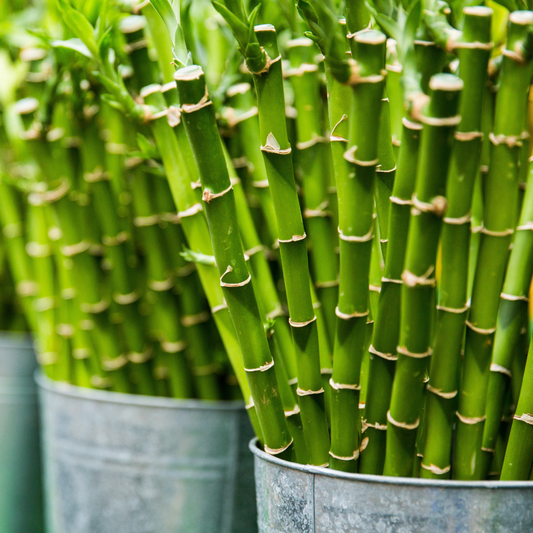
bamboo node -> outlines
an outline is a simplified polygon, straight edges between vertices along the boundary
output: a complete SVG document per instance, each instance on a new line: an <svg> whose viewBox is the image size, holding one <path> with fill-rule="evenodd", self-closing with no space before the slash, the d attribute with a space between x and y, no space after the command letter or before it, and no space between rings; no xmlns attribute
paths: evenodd
<svg viewBox="0 0 533 533"><path fill-rule="evenodd" d="M335 390L349 390L360 391L361 389L361 385L359 384L344 384L338 383L333 380L333 378L330 378L329 383L331 387Z"/></svg>
<svg viewBox="0 0 533 533"><path fill-rule="evenodd" d="M212 308L211 309L211 314L213 315L218 312L228 308L226 301L224 300L225 301L221 304Z"/></svg>
<svg viewBox="0 0 533 533"><path fill-rule="evenodd" d="M358 459L360 454L359 449L356 449L351 456L340 456L335 454L331 451L329 451L329 455L334 458L341 461L354 461Z"/></svg>
<svg viewBox="0 0 533 533"><path fill-rule="evenodd" d="M533 425L533 418L532 414L524 413L520 416L515 414L513 417L514 420L525 422L526 424Z"/></svg>
<svg viewBox="0 0 533 533"><path fill-rule="evenodd" d="M382 169L380 164L376 170L377 173L386 174L395 172L397 169L397 165L394 165L394 167L390 169Z"/></svg>
<svg viewBox="0 0 533 533"><path fill-rule="evenodd" d="M214 199L224 196L224 195L232 190L233 190L233 185L230 183L229 187L222 191L218 193L214 193L210 191L206 188L203 191L202 200L207 203L209 203Z"/></svg>
<svg viewBox="0 0 533 533"><path fill-rule="evenodd" d="M136 291L134 290L133 292L126 294L115 293L113 296L114 301L120 305L128 305L133 303L139 299L140 298L140 294Z"/></svg>
<svg viewBox="0 0 533 533"><path fill-rule="evenodd" d="M373 221L370 228L368 233L362 236L345 235L340 228L338 228L339 238L344 241L349 242L357 242L362 243L367 242L372 240L374 236L373 232L374 228Z"/></svg>
<svg viewBox="0 0 533 533"><path fill-rule="evenodd" d="M102 365L104 368L104 370L111 372L114 370L118 370L128 364L128 358L124 355L120 355L112 359L108 358L102 359Z"/></svg>
<svg viewBox="0 0 533 533"><path fill-rule="evenodd" d="M507 136L503 134L496 135L493 133L489 133L489 138L492 144L496 146L501 144L505 144L508 148L521 147L523 143L522 141L529 138L529 134L526 130L519 135L513 135Z"/></svg>
<svg viewBox="0 0 533 533"><path fill-rule="evenodd" d="M456 410L456 415L462 423L470 425L474 425L485 421L486 417L487 416L477 417L467 417L462 415L457 411Z"/></svg>
<svg viewBox="0 0 533 533"><path fill-rule="evenodd" d="M378 422L373 423L368 423L366 419L362 419L361 433L364 433L367 429L371 428L380 431L386 431L387 429L387 425L385 424L381 424Z"/></svg>
<svg viewBox="0 0 533 533"><path fill-rule="evenodd" d="M296 415L300 413L300 408L298 404L296 404L292 410L285 410L284 413L286 418Z"/></svg>
<svg viewBox="0 0 533 533"><path fill-rule="evenodd" d="M90 379L91 384L96 388L101 389L106 389L110 388L113 384L113 382L110 378L106 377L102 377L97 375L93 375Z"/></svg>
<svg viewBox="0 0 533 533"><path fill-rule="evenodd" d="M395 354L385 353L378 350L371 344L368 349L369 352L382 358L391 361L396 361L399 357Z"/></svg>
<svg viewBox="0 0 533 533"><path fill-rule="evenodd" d="M436 309L442 311L457 314L461 314L467 311L468 311L469 307L467 303L464 307L460 308L455 308L438 305L437 304Z"/></svg>
<svg viewBox="0 0 533 533"><path fill-rule="evenodd" d="M283 70L283 78L296 77L303 77L304 74L309 73L318 72L318 65L314 64L307 63L303 63L296 67Z"/></svg>
<svg viewBox="0 0 533 533"><path fill-rule="evenodd" d="M410 199L403 199L396 196L390 196L389 199L392 203L399 205L408 206L412 206L413 204L412 200Z"/></svg>
<svg viewBox="0 0 533 533"><path fill-rule="evenodd" d="M496 331L496 327L490 328L480 328L476 326L475 326L470 322L467 319L466 324L466 326L475 332L482 335L489 335L495 332Z"/></svg>
<svg viewBox="0 0 533 533"><path fill-rule="evenodd" d="M23 280L16 285L15 289L17 294L21 297L27 297L35 295L38 291L38 285L35 281L31 280Z"/></svg>
<svg viewBox="0 0 533 533"><path fill-rule="evenodd" d="M264 364L256 368L252 368L250 369L245 367L244 370L247 372L264 372L268 370L274 366L274 360L272 359L271 361Z"/></svg>
<svg viewBox="0 0 533 533"><path fill-rule="evenodd" d="M418 419L413 423L409 424L410 423L400 422L396 421L392 416L388 410L387 413L387 418L390 423L395 426L401 428L409 430L413 430L419 427L420 418L416 418Z"/></svg>
<svg viewBox="0 0 533 533"><path fill-rule="evenodd" d="M204 310L194 315L185 315L180 318L180 322L185 328L190 327L204 323L210 319L210 313Z"/></svg>
<svg viewBox="0 0 533 533"><path fill-rule="evenodd" d="M294 321L290 318L288 319L289 323L292 327L296 327L299 328L304 327L316 321L317 320L317 316L315 315L313 318L307 321L303 322L298 322Z"/></svg>
<svg viewBox="0 0 533 533"><path fill-rule="evenodd" d="M138 216L134 217L133 222L133 224L137 227L147 227L155 225L159 223L160 221L160 215L156 214L152 214L154 215L144 216Z"/></svg>
<svg viewBox="0 0 533 533"><path fill-rule="evenodd" d="M526 296L522 295L515 295L507 294L502 292L499 297L504 300L513 301L521 301L528 302L530 299Z"/></svg>
<svg viewBox="0 0 533 533"><path fill-rule="evenodd" d="M36 357L38 361L41 365L46 366L57 363L57 353L53 352L37 352Z"/></svg>
<svg viewBox="0 0 533 533"><path fill-rule="evenodd" d="M6 225L2 228L2 232L6 239L11 239L22 236L22 226L20 222L14 222L16 223L11 223Z"/></svg>
<svg viewBox="0 0 533 533"><path fill-rule="evenodd" d="M418 276L408 270L404 270L402 274L402 279L406 286L410 287L423 286L427 286L434 287L436 283L435 277L431 278L430 276L434 273L434 267L432 264L422 276Z"/></svg>
<svg viewBox="0 0 533 533"><path fill-rule="evenodd" d="M369 441L369 437L364 437L366 438L363 438L359 447L359 452L361 453L365 450L368 445Z"/></svg>
<svg viewBox="0 0 533 533"><path fill-rule="evenodd" d="M66 178L62 178L60 185L56 189L44 191L37 191L31 192L28 197L28 201L30 205L38 206L53 203L64 197L70 189L70 182Z"/></svg>
<svg viewBox="0 0 533 533"><path fill-rule="evenodd" d="M412 201L414 209L422 213L432 213L437 216L441 216L445 213L448 204L446 198L442 196L436 196L429 202L424 202L419 200L415 192L412 197Z"/></svg>
<svg viewBox="0 0 533 533"><path fill-rule="evenodd" d="M381 291L381 286L379 285L371 285L373 284L369 285L369 291L374 292L376 292L380 293Z"/></svg>
<svg viewBox="0 0 533 533"><path fill-rule="evenodd" d="M272 448L268 447L265 443L264 447L264 451L269 454L272 455L276 455L280 454L286 450L292 445L293 441L292 437L288 444L279 448Z"/></svg>
<svg viewBox="0 0 533 533"><path fill-rule="evenodd" d="M43 244L36 242L32 241L27 243L25 247L27 253L30 257L35 258L42 258L47 257L51 255L51 246L47 243Z"/></svg>
<svg viewBox="0 0 533 533"><path fill-rule="evenodd" d="M249 110L237 114L235 108L226 108L222 115L222 116L226 121L229 127L229 128L233 128L242 122L257 115L258 113L258 109L256 106L252 106Z"/></svg>
<svg viewBox="0 0 533 533"><path fill-rule="evenodd" d="M153 352L151 348L147 348L143 353L137 352L131 352L127 354L128 360L133 363L136 364L141 364L146 362L152 358L153 354Z"/></svg>
<svg viewBox="0 0 533 533"><path fill-rule="evenodd" d="M461 116L457 115L449 117L431 117L426 115L420 114L420 121L424 124L429 126L438 127L448 127L455 126L459 124L461 120Z"/></svg>
<svg viewBox="0 0 533 533"><path fill-rule="evenodd" d="M332 212L325 210L329 205L329 200L326 199L314 209L308 208L304 209L303 217L305 218L326 217L330 217Z"/></svg>
<svg viewBox="0 0 533 533"><path fill-rule="evenodd" d="M304 390L299 387L297 387L297 395L300 396L316 395L324 393L324 389L323 387L316 391L310 390Z"/></svg>
<svg viewBox="0 0 533 533"><path fill-rule="evenodd" d="M184 210L178 212L178 216L180 219L193 216L202 211L203 207L201 203L197 203Z"/></svg>
<svg viewBox="0 0 533 533"><path fill-rule="evenodd" d="M130 236L128 232L124 231L123 231L114 236L102 236L102 243L106 246L116 246L123 243L128 240Z"/></svg>
<svg viewBox="0 0 533 533"><path fill-rule="evenodd" d="M359 160L354 157L358 147L354 145L343 153L343 158L350 163L360 166L366 167L375 166L379 163L379 159L377 158L373 160L363 161L365 160Z"/></svg>
<svg viewBox="0 0 533 533"><path fill-rule="evenodd" d="M454 135L455 140L463 142L467 142L478 138L482 140L484 136L483 132L473 131L472 132L468 132L456 131Z"/></svg>
<svg viewBox="0 0 533 533"><path fill-rule="evenodd" d="M339 286L339 279L334 279L336 280L322 281L317 281L314 286L318 289L322 289L335 287Z"/></svg>
<svg viewBox="0 0 533 533"><path fill-rule="evenodd" d="M410 120L405 117L402 120L402 122L403 126L407 129L419 131L422 130L423 126L419 122L415 122ZM424 98L424 103L426 102L426 98Z"/></svg>
<svg viewBox="0 0 533 533"><path fill-rule="evenodd" d="M431 472L436 475L443 475L449 472L451 468L451 464L443 468L441 468L433 464L427 465L423 463L421 463L421 467Z"/></svg>
<svg viewBox="0 0 533 533"><path fill-rule="evenodd" d="M278 242L281 243L288 243L301 241L305 239L306 239L307 236L305 232L303 235L293 235L292 238L286 240L284 239L278 239Z"/></svg>
<svg viewBox="0 0 533 533"><path fill-rule="evenodd" d="M268 178L264 180L262 180L252 181L252 186L256 188L268 188L269 186Z"/></svg>
<svg viewBox="0 0 533 533"><path fill-rule="evenodd" d="M179 277L183 278L188 276L193 273L196 269L196 267L195 263L191 262L185 266L178 269L177 268L176 275Z"/></svg>
<svg viewBox="0 0 533 533"><path fill-rule="evenodd" d="M481 42L477 41L471 42L463 42L459 41L449 40L446 44L447 50L451 52L456 49L476 49L480 50L491 51L494 46L494 42Z"/></svg>
<svg viewBox="0 0 533 533"><path fill-rule="evenodd" d="M289 378L288 383L290 386L297 385L298 381L298 378L296 377L291 379L290 380Z"/></svg>
<svg viewBox="0 0 533 533"><path fill-rule="evenodd" d="M433 349L429 348L424 352L420 353L416 353L409 351L406 347L400 346L398 346L397 349L398 354L400 354L404 355L408 357L420 359L428 357L432 355L432 350Z"/></svg>
<svg viewBox="0 0 533 533"><path fill-rule="evenodd" d="M233 271L233 269L229 264L226 270L222 275L220 278L220 283L221 287L232 288L241 287L247 285L251 280L251 273L249 273L247 278L243 281L242 282L228 283L223 281L223 278L229 273Z"/></svg>
<svg viewBox="0 0 533 533"><path fill-rule="evenodd" d="M519 225L516 229L516 231L533 230L533 221L529 221L524 224Z"/></svg>
<svg viewBox="0 0 533 533"><path fill-rule="evenodd" d="M93 314L98 314L103 312L109 308L110 303L107 299L103 299L98 302L92 304L88 303L80 303L80 308L84 313Z"/></svg>
<svg viewBox="0 0 533 533"><path fill-rule="evenodd" d="M333 127L330 134L330 141L334 142L337 141L341 141L348 142L347 139L342 138L344 137L334 135L335 130L338 128L343 121L348 120L348 115L344 113L341 117Z"/></svg>
<svg viewBox="0 0 533 533"><path fill-rule="evenodd" d="M321 368L320 371L321 375L332 375L333 371L333 369L331 368Z"/></svg>
<svg viewBox="0 0 533 533"><path fill-rule="evenodd" d="M467 214L461 217L451 218L453 217L444 217L443 220L444 223L452 225L461 225L466 224L471 222L471 214L469 211Z"/></svg>
<svg viewBox="0 0 533 533"><path fill-rule="evenodd" d="M504 367L496 363L491 363L490 367L490 371L492 372L496 372L501 373L509 377L511 379L512 375L511 371Z"/></svg>
<svg viewBox="0 0 533 533"><path fill-rule="evenodd" d="M457 394L458 392L457 390L449 392L443 392L442 389L439 389L432 387L429 382L426 386L427 390L445 399L450 399L454 398Z"/></svg>
<svg viewBox="0 0 533 533"><path fill-rule="evenodd" d="M390 283L401 284L405 283L401 279L400 280L392 278L382 277L381 279L382 283Z"/></svg>
<svg viewBox="0 0 533 533"><path fill-rule="evenodd" d="M297 142L296 147L299 150L304 150L310 148L315 145L320 143L324 143L328 140L325 137L317 135L314 136L314 137L307 141Z"/></svg>
<svg viewBox="0 0 533 533"><path fill-rule="evenodd" d="M208 106L212 105L212 101L209 99L209 95L207 86L206 84L204 95L197 104L182 104L181 108L181 112L189 114L200 110Z"/></svg>
<svg viewBox="0 0 533 533"><path fill-rule="evenodd" d="M175 106L170 106L167 110L167 121L168 125L172 128L174 128L180 124L181 122L181 112L179 108Z"/></svg>
<svg viewBox="0 0 533 533"><path fill-rule="evenodd" d="M162 349L166 353L178 353L186 349L187 345L185 341L181 340L175 341L173 342L169 341L163 340L159 342Z"/></svg>
<svg viewBox="0 0 533 533"><path fill-rule="evenodd" d="M276 317L283 316L283 311L281 305L276 305L276 306L273 310L266 314L266 318L269 319L275 319Z"/></svg>
<svg viewBox="0 0 533 533"><path fill-rule="evenodd" d="M279 155L287 155L291 153L291 146L285 149L281 149L280 145L273 133L274 132L270 132L267 137L265 145L260 147L261 151L262 151Z"/></svg>
<svg viewBox="0 0 533 533"><path fill-rule="evenodd" d="M369 315L369 310L367 309L366 311L360 312L356 311L351 313L344 313L340 311L338 305L335 309L335 313L337 317L343 320L349 320L353 318L356 318L365 317Z"/></svg>
<svg viewBox="0 0 533 533"><path fill-rule="evenodd" d="M168 274L170 275L164 280L150 280L146 283L150 289L156 292L162 292L166 291L170 289L174 286L174 278L172 274Z"/></svg>
<svg viewBox="0 0 533 533"><path fill-rule="evenodd" d="M56 327L56 331L58 335L64 338L71 338L75 335L75 330L72 324L64 323L59 323Z"/></svg>
<svg viewBox="0 0 533 533"><path fill-rule="evenodd" d="M72 351L72 355L74 359L80 360L87 359L90 357L90 353L88 349L84 348L77 348Z"/></svg>
<svg viewBox="0 0 533 533"><path fill-rule="evenodd" d="M95 183L101 181L106 181L110 179L109 174L99 167L93 170L92 172L88 172L83 175L84 180L90 183Z"/></svg>
<svg viewBox="0 0 533 533"><path fill-rule="evenodd" d="M218 364L214 362L207 365L200 366L194 367L190 370L194 376L200 377L210 375L216 373L218 369Z"/></svg>
<svg viewBox="0 0 533 533"><path fill-rule="evenodd" d="M159 217L161 222L166 222L177 225L181 223L180 218L178 214L177 213L167 212L162 212L164 213L160 213Z"/></svg>
<svg viewBox="0 0 533 533"><path fill-rule="evenodd" d="M86 241L82 241L76 244L61 246L61 251L64 256L69 257L82 253L88 250L90 246L90 242Z"/></svg>

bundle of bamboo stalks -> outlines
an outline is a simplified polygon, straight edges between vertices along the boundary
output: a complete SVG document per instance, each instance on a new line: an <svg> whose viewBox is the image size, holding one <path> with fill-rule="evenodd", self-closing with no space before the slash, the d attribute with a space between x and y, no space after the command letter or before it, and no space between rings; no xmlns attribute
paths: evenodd
<svg viewBox="0 0 533 533"><path fill-rule="evenodd" d="M131 6L110 2L57 0L53 21L32 35L31 48L10 43L13 65L24 64L26 79L3 103L4 128L10 145L4 158L0 212L14 277L38 343L41 364L51 377L84 385L180 397L230 397L237 381L264 451L282 458L351 472L446 479L529 479L533 458L533 361L527 358L529 339L528 293L533 271L533 195L528 96L533 72L533 11L513 0L482 6L424 0L409 3L318 0L203 2L155 0Z"/></svg>

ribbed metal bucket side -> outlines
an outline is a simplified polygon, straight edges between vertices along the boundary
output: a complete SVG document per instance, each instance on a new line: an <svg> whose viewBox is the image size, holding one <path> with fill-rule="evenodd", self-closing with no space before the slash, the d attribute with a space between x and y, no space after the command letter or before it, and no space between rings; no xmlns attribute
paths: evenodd
<svg viewBox="0 0 533 533"><path fill-rule="evenodd" d="M251 533L257 530L252 458L247 448L252 431L242 402L210 402L147 397L91 390L53 382L42 376L38 376L43 424L42 436L45 471L47 532L52 533Z"/></svg>
<svg viewBox="0 0 533 533"><path fill-rule="evenodd" d="M37 363L33 348L31 336L24 334L1 332L0 337L0 533L40 533L44 530L42 500L41 469L39 439L39 426L37 392L33 377Z"/></svg>
<svg viewBox="0 0 533 533"><path fill-rule="evenodd" d="M277 459L261 451L254 438L249 445L255 459L255 469L259 533L346 533L351 532L408 533L520 533L533 531L533 482L470 482L440 481L351 474L315 467L298 465Z"/></svg>

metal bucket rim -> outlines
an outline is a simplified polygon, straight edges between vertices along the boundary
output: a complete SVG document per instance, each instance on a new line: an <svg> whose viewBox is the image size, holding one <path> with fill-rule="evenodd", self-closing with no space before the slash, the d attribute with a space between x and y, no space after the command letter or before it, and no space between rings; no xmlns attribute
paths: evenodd
<svg viewBox="0 0 533 533"><path fill-rule="evenodd" d="M476 489L476 488L499 489L533 489L533 481L473 481L439 480L384 476L365 474L356 474L343 472L326 468L308 465L302 465L283 460L268 454L259 448L258 438L253 438L249 444L249 448L254 455L260 459L288 469L311 474L365 483L377 483L387 485L394 485L436 488L442 489L447 488Z"/></svg>
<svg viewBox="0 0 533 533"><path fill-rule="evenodd" d="M34 378L39 388L61 395L106 403L133 405L143 407L155 407L173 409L180 409L225 411L240 410L244 408L244 402L236 400L216 400L182 399L147 396L125 393L85 388L62 382L57 382L45 376L38 368L35 373Z"/></svg>

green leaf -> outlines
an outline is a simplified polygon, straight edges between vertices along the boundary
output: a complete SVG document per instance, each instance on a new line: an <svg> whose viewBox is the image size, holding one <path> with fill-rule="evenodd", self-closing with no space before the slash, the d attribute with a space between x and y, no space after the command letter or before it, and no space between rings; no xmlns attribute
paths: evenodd
<svg viewBox="0 0 533 533"><path fill-rule="evenodd" d="M198 263L211 266L216 266L215 257L210 255L206 255L199 252L196 252L184 247L183 251L179 253L183 258L189 262Z"/></svg>
<svg viewBox="0 0 533 533"><path fill-rule="evenodd" d="M153 159L158 158L159 154L156 147L143 135L141 133L137 133L137 141L139 149L142 154L143 159Z"/></svg>
<svg viewBox="0 0 533 533"><path fill-rule="evenodd" d="M189 54L188 51L183 30L180 24L178 24L176 30L174 40L174 53L175 57L182 66L186 66Z"/></svg>
<svg viewBox="0 0 533 533"><path fill-rule="evenodd" d="M174 46L175 44L175 39L177 28L179 23L179 19L176 15L176 13L169 1L170 0L150 0L150 2L155 9L161 17L165 24L169 32L170 37ZM175 3L179 5L179 1Z"/></svg>
<svg viewBox="0 0 533 533"><path fill-rule="evenodd" d="M248 43L249 29L247 24L246 24L238 18L230 11L223 5L213 0L212 5L217 11L226 21L232 30L243 51L245 49Z"/></svg>
<svg viewBox="0 0 533 533"><path fill-rule="evenodd" d="M77 52L88 58L94 58L87 46L78 38L72 38L67 40L52 40L49 44L54 48L59 48L72 50Z"/></svg>
<svg viewBox="0 0 533 533"><path fill-rule="evenodd" d="M96 41L94 34L94 28L83 14L71 7L67 0L58 0L59 9L62 13L64 22L68 28L72 31L74 35L84 43L94 58L98 57Z"/></svg>

